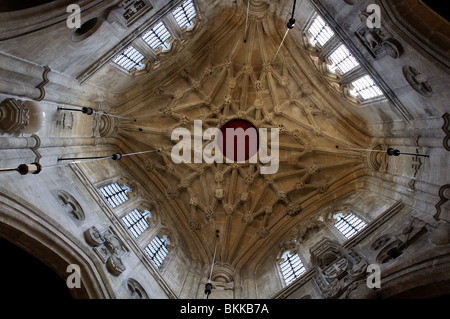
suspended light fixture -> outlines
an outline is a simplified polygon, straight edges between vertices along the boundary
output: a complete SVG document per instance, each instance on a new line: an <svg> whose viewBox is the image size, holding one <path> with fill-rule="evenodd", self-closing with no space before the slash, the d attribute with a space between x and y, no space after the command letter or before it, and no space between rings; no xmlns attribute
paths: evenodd
<svg viewBox="0 0 450 319"><path fill-rule="evenodd" d="M429 158L429 156L428 154L410 153L405 152L401 152L397 149L390 148L385 152L390 156L398 156L402 154L405 155L420 156Z"/></svg>
<svg viewBox="0 0 450 319"><path fill-rule="evenodd" d="M287 35L289 30L293 29L295 25L295 20L294 16L295 14L296 0L294 0L293 8L291 17L288 22L287 25L287 29L285 34L276 52L275 56L272 61L272 65L274 63L276 58Z"/></svg>
<svg viewBox="0 0 450 319"><path fill-rule="evenodd" d="M124 157L136 155L149 153L152 152L160 152L162 151L158 149L156 150L144 151L140 152L125 154L116 153L109 156L88 157L70 158L64 158L62 157L58 158L58 161L63 161L67 160L69 161L88 160L96 160L107 159L111 159L115 161L121 160Z"/></svg>
<svg viewBox="0 0 450 319"><path fill-rule="evenodd" d="M86 157L70 158L59 157L57 160L58 162L65 161L70 161L73 163L76 161L85 160L92 161L106 159L111 159L115 161L119 161L124 157L155 152L161 153L163 150L157 149L155 150L145 151L134 153L125 154L117 153L107 156ZM36 162L29 164L22 164L15 168L7 168L1 169L0 167L0 172L7 172L18 171L21 175L34 174L38 174L42 171L43 167L37 160ZM56 165L51 165L46 167L57 167L67 165L65 164L60 164Z"/></svg>
<svg viewBox="0 0 450 319"><path fill-rule="evenodd" d="M110 158L117 161L118 160L122 159L122 154L118 153L116 153L110 156L91 157L70 158L61 158L63 157L58 158L58 161L71 160L69 161L84 160L93 160L106 159Z"/></svg>
<svg viewBox="0 0 450 319"><path fill-rule="evenodd" d="M296 0L294 0L293 8L291 17L288 22L287 25L288 29L293 29L295 25L294 13L295 13Z"/></svg>
<svg viewBox="0 0 450 319"><path fill-rule="evenodd" d="M247 39L248 22L249 11L250 1L251 0L248 0L247 6L246 19L245 29L244 38L244 43L246 43Z"/></svg>
<svg viewBox="0 0 450 319"><path fill-rule="evenodd" d="M38 174L42 171L42 165L36 162L29 164L22 164L15 168L0 169L0 172L4 172L15 171L19 172L22 175L33 174L37 175Z"/></svg>
<svg viewBox="0 0 450 319"><path fill-rule="evenodd" d="M214 253L212 262L210 274L209 279L207 284L206 282L205 289L206 299L210 299L208 298L212 291L212 289L213 287L211 282L213 269L215 261L217 246L219 235L219 230L216 230L216 240Z"/></svg>
<svg viewBox="0 0 450 319"><path fill-rule="evenodd" d="M94 114L94 110L92 108L88 107L82 107L81 109L67 108L59 106L57 107L58 111L61 110L76 111L84 113L82 114L90 115Z"/></svg>
<svg viewBox="0 0 450 319"><path fill-rule="evenodd" d="M130 119L122 116L114 115L96 111L92 108L88 107L83 107L80 109L73 108L69 108L58 106L57 109L58 111L62 110L71 111L80 112L87 115L92 115L95 113L100 114L106 116L119 118L128 119ZM136 121L135 118L134 121Z"/></svg>
<svg viewBox="0 0 450 319"><path fill-rule="evenodd" d="M345 149L350 150L363 151L374 152L385 153L389 156L409 155L414 156L418 156L425 157L429 158L430 155L428 154L412 153L404 152L400 152L400 150L392 148L388 148L387 151L380 150L366 149L349 148L345 148ZM339 146L336 146L336 148L339 148Z"/></svg>

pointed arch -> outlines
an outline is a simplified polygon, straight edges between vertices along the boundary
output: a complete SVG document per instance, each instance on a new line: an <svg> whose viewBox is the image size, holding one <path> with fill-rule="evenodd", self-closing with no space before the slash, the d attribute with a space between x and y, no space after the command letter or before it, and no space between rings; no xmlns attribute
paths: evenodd
<svg viewBox="0 0 450 319"><path fill-rule="evenodd" d="M61 231L59 227L42 218L46 214L30 204L26 203L22 200L18 201L8 194L0 193L0 237L5 239L31 254L50 268L58 275L65 280L71 274L66 271L69 265L75 264L80 267L81 279L81 288L77 288L71 289L72 296L76 299L102 299L115 297L108 289L101 277L94 263L88 255L83 249L77 239Z"/></svg>

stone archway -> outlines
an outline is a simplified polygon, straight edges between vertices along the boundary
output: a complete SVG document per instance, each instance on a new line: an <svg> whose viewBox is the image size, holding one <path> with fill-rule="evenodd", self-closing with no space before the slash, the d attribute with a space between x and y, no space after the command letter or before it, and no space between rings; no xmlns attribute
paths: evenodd
<svg viewBox="0 0 450 319"><path fill-rule="evenodd" d="M52 270L65 281L73 272L67 271L67 267L74 264L79 266L81 275L81 287L70 289L73 299L97 299L114 298L107 289L90 257L84 252L74 240L54 226L40 217L46 214L34 211L5 194L0 194L0 238L4 239L29 253ZM5 256L2 260L3 263L8 258L14 258L14 256ZM28 273L23 275L29 275L34 271L30 268ZM24 292L27 292L26 287L24 287Z"/></svg>

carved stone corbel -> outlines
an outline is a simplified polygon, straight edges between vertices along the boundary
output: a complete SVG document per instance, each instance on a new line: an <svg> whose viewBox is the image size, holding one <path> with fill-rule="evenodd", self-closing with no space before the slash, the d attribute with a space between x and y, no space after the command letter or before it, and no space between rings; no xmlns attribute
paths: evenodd
<svg viewBox="0 0 450 319"><path fill-rule="evenodd" d="M404 50L400 42L395 39L384 30L380 28L368 28L366 24L367 19L370 13L367 12L363 12L360 14L360 18L363 24L356 32L356 34L359 39L369 52L374 58L380 58L388 55L395 59L401 56Z"/></svg>

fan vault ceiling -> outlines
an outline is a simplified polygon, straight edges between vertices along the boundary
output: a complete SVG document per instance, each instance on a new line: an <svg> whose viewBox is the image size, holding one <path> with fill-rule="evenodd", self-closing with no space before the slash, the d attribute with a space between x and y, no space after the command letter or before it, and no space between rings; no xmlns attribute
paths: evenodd
<svg viewBox="0 0 450 319"><path fill-rule="evenodd" d="M211 25L201 24L202 35L190 46L184 48L178 61L161 72L157 70L146 85L151 90L134 89L132 99L120 107L121 115L130 119L119 121L117 133L120 139L132 152L154 149L161 151L141 156L135 161L163 192L173 208L173 218L180 221L206 262L210 264L214 251L216 229L220 232L217 261L235 269L244 266L261 250L268 249L306 217L331 200L354 189L356 184L352 183L369 166L361 153L345 149L350 147L367 148L370 140L351 121L360 122L356 117L343 117L339 111L344 112L340 100L333 97L330 90L318 80L303 48L295 45L294 41L287 41L275 58L276 51L286 29L283 14L276 14L270 10L270 1L251 1L248 24L246 29L246 0L235 8L225 8ZM243 119L249 121L257 128L278 128L280 133L280 166L277 173L265 175L260 173L261 164L242 163L186 164L175 164L170 157L171 149L177 141L170 140L174 128L185 127L193 132L193 120L202 120L204 130L211 127L220 128L231 119ZM372 165L380 165L380 160L372 158Z"/></svg>

